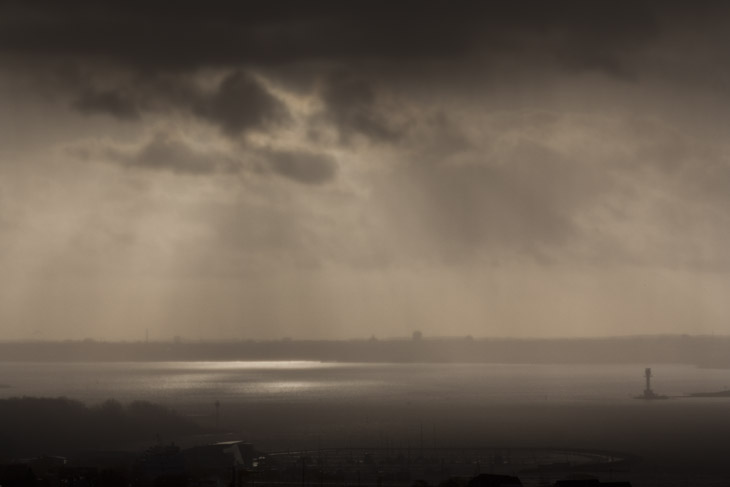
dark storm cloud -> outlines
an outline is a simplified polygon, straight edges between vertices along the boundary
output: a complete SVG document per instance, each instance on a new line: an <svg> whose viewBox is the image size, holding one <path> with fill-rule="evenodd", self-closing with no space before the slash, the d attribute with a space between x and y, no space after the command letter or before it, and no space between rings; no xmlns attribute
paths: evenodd
<svg viewBox="0 0 730 487"><path fill-rule="evenodd" d="M395 142L401 137L402 131L386 120L384 115L377 108L376 92L372 85L365 80L345 73L336 73L328 78L322 96L328 115L338 130L341 138L346 141L356 134L363 135L373 140L387 142Z"/></svg>
<svg viewBox="0 0 730 487"><path fill-rule="evenodd" d="M200 149L173 135L163 132L157 132L151 139L135 148L117 146L112 144L96 142L71 146L68 152L75 157L86 161L99 160L107 160L125 167L169 171L180 174L197 175L207 175L224 172L231 173L246 171L263 176L274 174L307 185L319 185L333 180L336 176L338 167L336 161L330 155L303 150L286 150L264 149L239 152L235 155L222 150Z"/></svg>
<svg viewBox="0 0 730 487"><path fill-rule="evenodd" d="M88 90L83 93L73 102L72 107L85 114L95 114L99 113L108 114L123 120L137 120L141 116L134 100L116 91L100 91Z"/></svg>
<svg viewBox="0 0 730 487"><path fill-rule="evenodd" d="M322 59L381 56L411 56L418 53L447 55L467 48L470 31L460 27L472 15L463 15L473 6L463 5L445 12L421 3L401 2L397 5L374 2L275 2L264 4L243 4L235 2L210 2L202 9L200 2L177 2L174 8L135 2L101 6L95 2L78 1L59 5L53 2L31 5L21 2L6 2L2 7L3 26L0 44L4 50L34 56L69 56L98 57L150 70L170 69L179 70L193 69L203 66L259 65L278 64L305 59Z"/></svg>
<svg viewBox="0 0 730 487"><path fill-rule="evenodd" d="M207 155L195 150L187 145L164 134L160 134L130 157L119 156L127 165L151 169L165 169L180 173L201 174L211 173L218 169L217 161L213 160Z"/></svg>
<svg viewBox="0 0 730 487"><path fill-rule="evenodd" d="M136 2L99 5L94 1L57 2L4 2L3 11L6 26L2 38L4 46L29 53L104 55L146 66L190 67L213 63L278 63L310 57L431 56L450 56L470 49L477 41L504 35L512 28L535 30L554 28L591 40L593 44L607 43L607 34L626 39L646 30L652 8L660 9L666 2L557 1L548 3L534 0L523 1L453 2L447 8L440 2L403 1L395 3L382 1L358 2L317 1L313 2L281 1L253 4L234 2L209 2L204 9L199 2L177 2L174 7Z"/></svg>
<svg viewBox="0 0 730 487"><path fill-rule="evenodd" d="M530 1L456 2L448 5L438 2L344 2L326 1L306 2L284 1L254 4L233 2L177 2L174 7L132 2L108 4L86 1L55 3L4 2L0 9L0 52L25 58L73 59L96 63L100 61L126 66L144 72L189 71L204 67L271 66L302 62L346 63L351 68L356 64L381 60L390 61L389 70L408 70L424 60L440 59L453 64L476 55L529 55L539 59L547 56L571 66L619 73L625 70L624 62L633 49L653 37L657 28L655 13L662 10L664 3L598 1L594 2L566 1L546 2Z"/></svg>
<svg viewBox="0 0 730 487"><path fill-rule="evenodd" d="M94 79L85 80L87 84L72 104L73 108L86 115L107 114L122 120L138 120L142 113L157 113L174 111L185 114L191 114L220 128L225 135L236 138L253 130L268 129L282 124L289 120L289 114L284 104L275 97L258 81L247 73L238 70L229 74L212 90L206 91L197 86L187 76L163 76L137 77L132 81L123 80L115 90L94 88Z"/></svg>
<svg viewBox="0 0 730 487"><path fill-rule="evenodd" d="M169 171L180 174L199 175L205 175L223 171L234 171L239 169L239 164L223 153L211 151L207 152L193 147L189 144L167 133L161 132L153 136L149 141L136 148L123 147L101 143L93 143L71 147L68 152L77 158L90 161L105 160L127 167L150 170Z"/></svg>
<svg viewBox="0 0 730 487"><path fill-rule="evenodd" d="M287 112L285 106L273 96L254 79L242 72L234 72L223 80L215 93L198 101L193 109L195 113L217 125L229 136L237 136L253 128L263 128L283 122L287 119Z"/></svg>
<svg viewBox="0 0 730 487"><path fill-rule="evenodd" d="M86 114L104 113L131 121L150 111L179 110L218 126L229 138L282 125L291 118L282 102L252 74L265 73L269 81L292 90L304 90L319 95L325 112L319 121L331 125L345 144L358 135L376 142L400 143L407 124L393 122L392 107L384 109L379 95L398 83L399 94L407 94L411 88L424 90L433 99L458 82L480 89L506 66L517 66L539 85L542 72L598 71L620 80L639 79L642 66L639 53L662 34L662 16L670 10L665 2L510 1L444 3L412 1L390 2L282 1L256 4L232 2L177 2L174 7L136 2L105 4L89 1L59 2L5 2L0 5L0 56L36 76L60 66L76 66L75 82L57 89L71 90L72 106ZM191 80L208 68L230 73L212 92L204 92Z"/></svg>
<svg viewBox="0 0 730 487"><path fill-rule="evenodd" d="M327 155L304 152L282 151L272 151L265 155L269 165L275 173L300 183L311 184L321 184L330 181L335 177L337 170L337 166L334 160Z"/></svg>

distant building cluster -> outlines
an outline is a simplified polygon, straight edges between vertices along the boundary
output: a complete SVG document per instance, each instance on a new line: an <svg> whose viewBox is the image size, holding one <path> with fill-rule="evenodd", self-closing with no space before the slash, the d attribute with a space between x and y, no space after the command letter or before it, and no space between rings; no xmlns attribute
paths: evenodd
<svg viewBox="0 0 730 487"><path fill-rule="evenodd" d="M0 464L0 487L230 487L259 486L284 487L288 486L309 487L528 487L533 485L543 487L631 487L629 481L603 482L588 476L576 476L550 481L546 478L528 474L525 481L518 476L493 473L481 473L474 475L450 475L439 477L438 473L445 474L444 463L445 457L440 461L434 457L413 456L413 469L399 457L390 457L390 461L355 449L349 449L351 462L332 461L328 464L323 455L315 459L310 452L291 452L277 460L277 454L269 456L256 452L252 444L239 441L227 441L184 449L172 444L158 444L141 453L115 452L90 452L71 459L58 456L44 456ZM301 460L293 463L285 460L297 457Z"/></svg>
<svg viewBox="0 0 730 487"><path fill-rule="evenodd" d="M249 479L254 463L254 450L251 444L238 441L230 441L184 449L174 445L156 445L140 454L121 452L95 452L83 454L73 459L54 456L46 456L13 462L0 466L0 487L237 487L251 484Z"/></svg>

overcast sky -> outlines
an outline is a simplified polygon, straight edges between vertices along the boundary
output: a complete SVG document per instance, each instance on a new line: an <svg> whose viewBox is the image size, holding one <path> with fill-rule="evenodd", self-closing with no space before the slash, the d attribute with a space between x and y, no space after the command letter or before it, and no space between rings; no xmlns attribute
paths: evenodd
<svg viewBox="0 0 730 487"><path fill-rule="evenodd" d="M354 338L406 336L418 328L425 335L547 337L675 333L730 334L730 12L721 3L613 1L369 2L176 2L174 7L153 7L147 2L4 2L0 2L0 339L123 339L189 339Z"/></svg>

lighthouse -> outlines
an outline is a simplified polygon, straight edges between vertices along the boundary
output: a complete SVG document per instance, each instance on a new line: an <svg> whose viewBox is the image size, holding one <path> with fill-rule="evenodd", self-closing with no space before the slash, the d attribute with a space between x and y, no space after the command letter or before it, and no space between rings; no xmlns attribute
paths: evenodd
<svg viewBox="0 0 730 487"><path fill-rule="evenodd" d="M654 396L654 393L651 388L651 379L652 375L651 368L646 368L645 371L645 375L646 385L644 393L645 396L650 397Z"/></svg>
<svg viewBox="0 0 730 487"><path fill-rule="evenodd" d="M652 373L651 368L645 368L645 389L643 395L639 396L636 396L636 399L643 399L647 400L660 399L667 399L669 396L655 394L651 387L651 381Z"/></svg>

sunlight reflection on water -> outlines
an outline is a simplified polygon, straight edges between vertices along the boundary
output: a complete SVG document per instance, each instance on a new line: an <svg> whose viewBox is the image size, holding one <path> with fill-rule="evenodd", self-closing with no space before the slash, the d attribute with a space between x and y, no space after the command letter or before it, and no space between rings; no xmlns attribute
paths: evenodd
<svg viewBox="0 0 730 487"><path fill-rule="evenodd" d="M160 369L185 369L215 371L216 370L297 370L320 369L342 367L342 364L328 362L306 361L227 361L223 362L207 361L205 362L199 361L197 362L161 362L158 364Z"/></svg>
<svg viewBox="0 0 730 487"><path fill-rule="evenodd" d="M478 404L486 402L533 403L537 401L566 402L627 402L643 390L643 365L536 365L502 364L351 364L296 361L270 361L248 362L227 362L54 363L0 363L0 383L11 387L0 389L0 397L21 396L64 396L89 402L99 402L111 397L125 401L141 399L174 404L204 403L223 399L230 403L250 403L260 401L302 401L306 402L373 401L402 403L417 402ZM696 391L721 389L730 383L730 371L701 369L682 365L655 365L655 388L659 393L677 395Z"/></svg>

